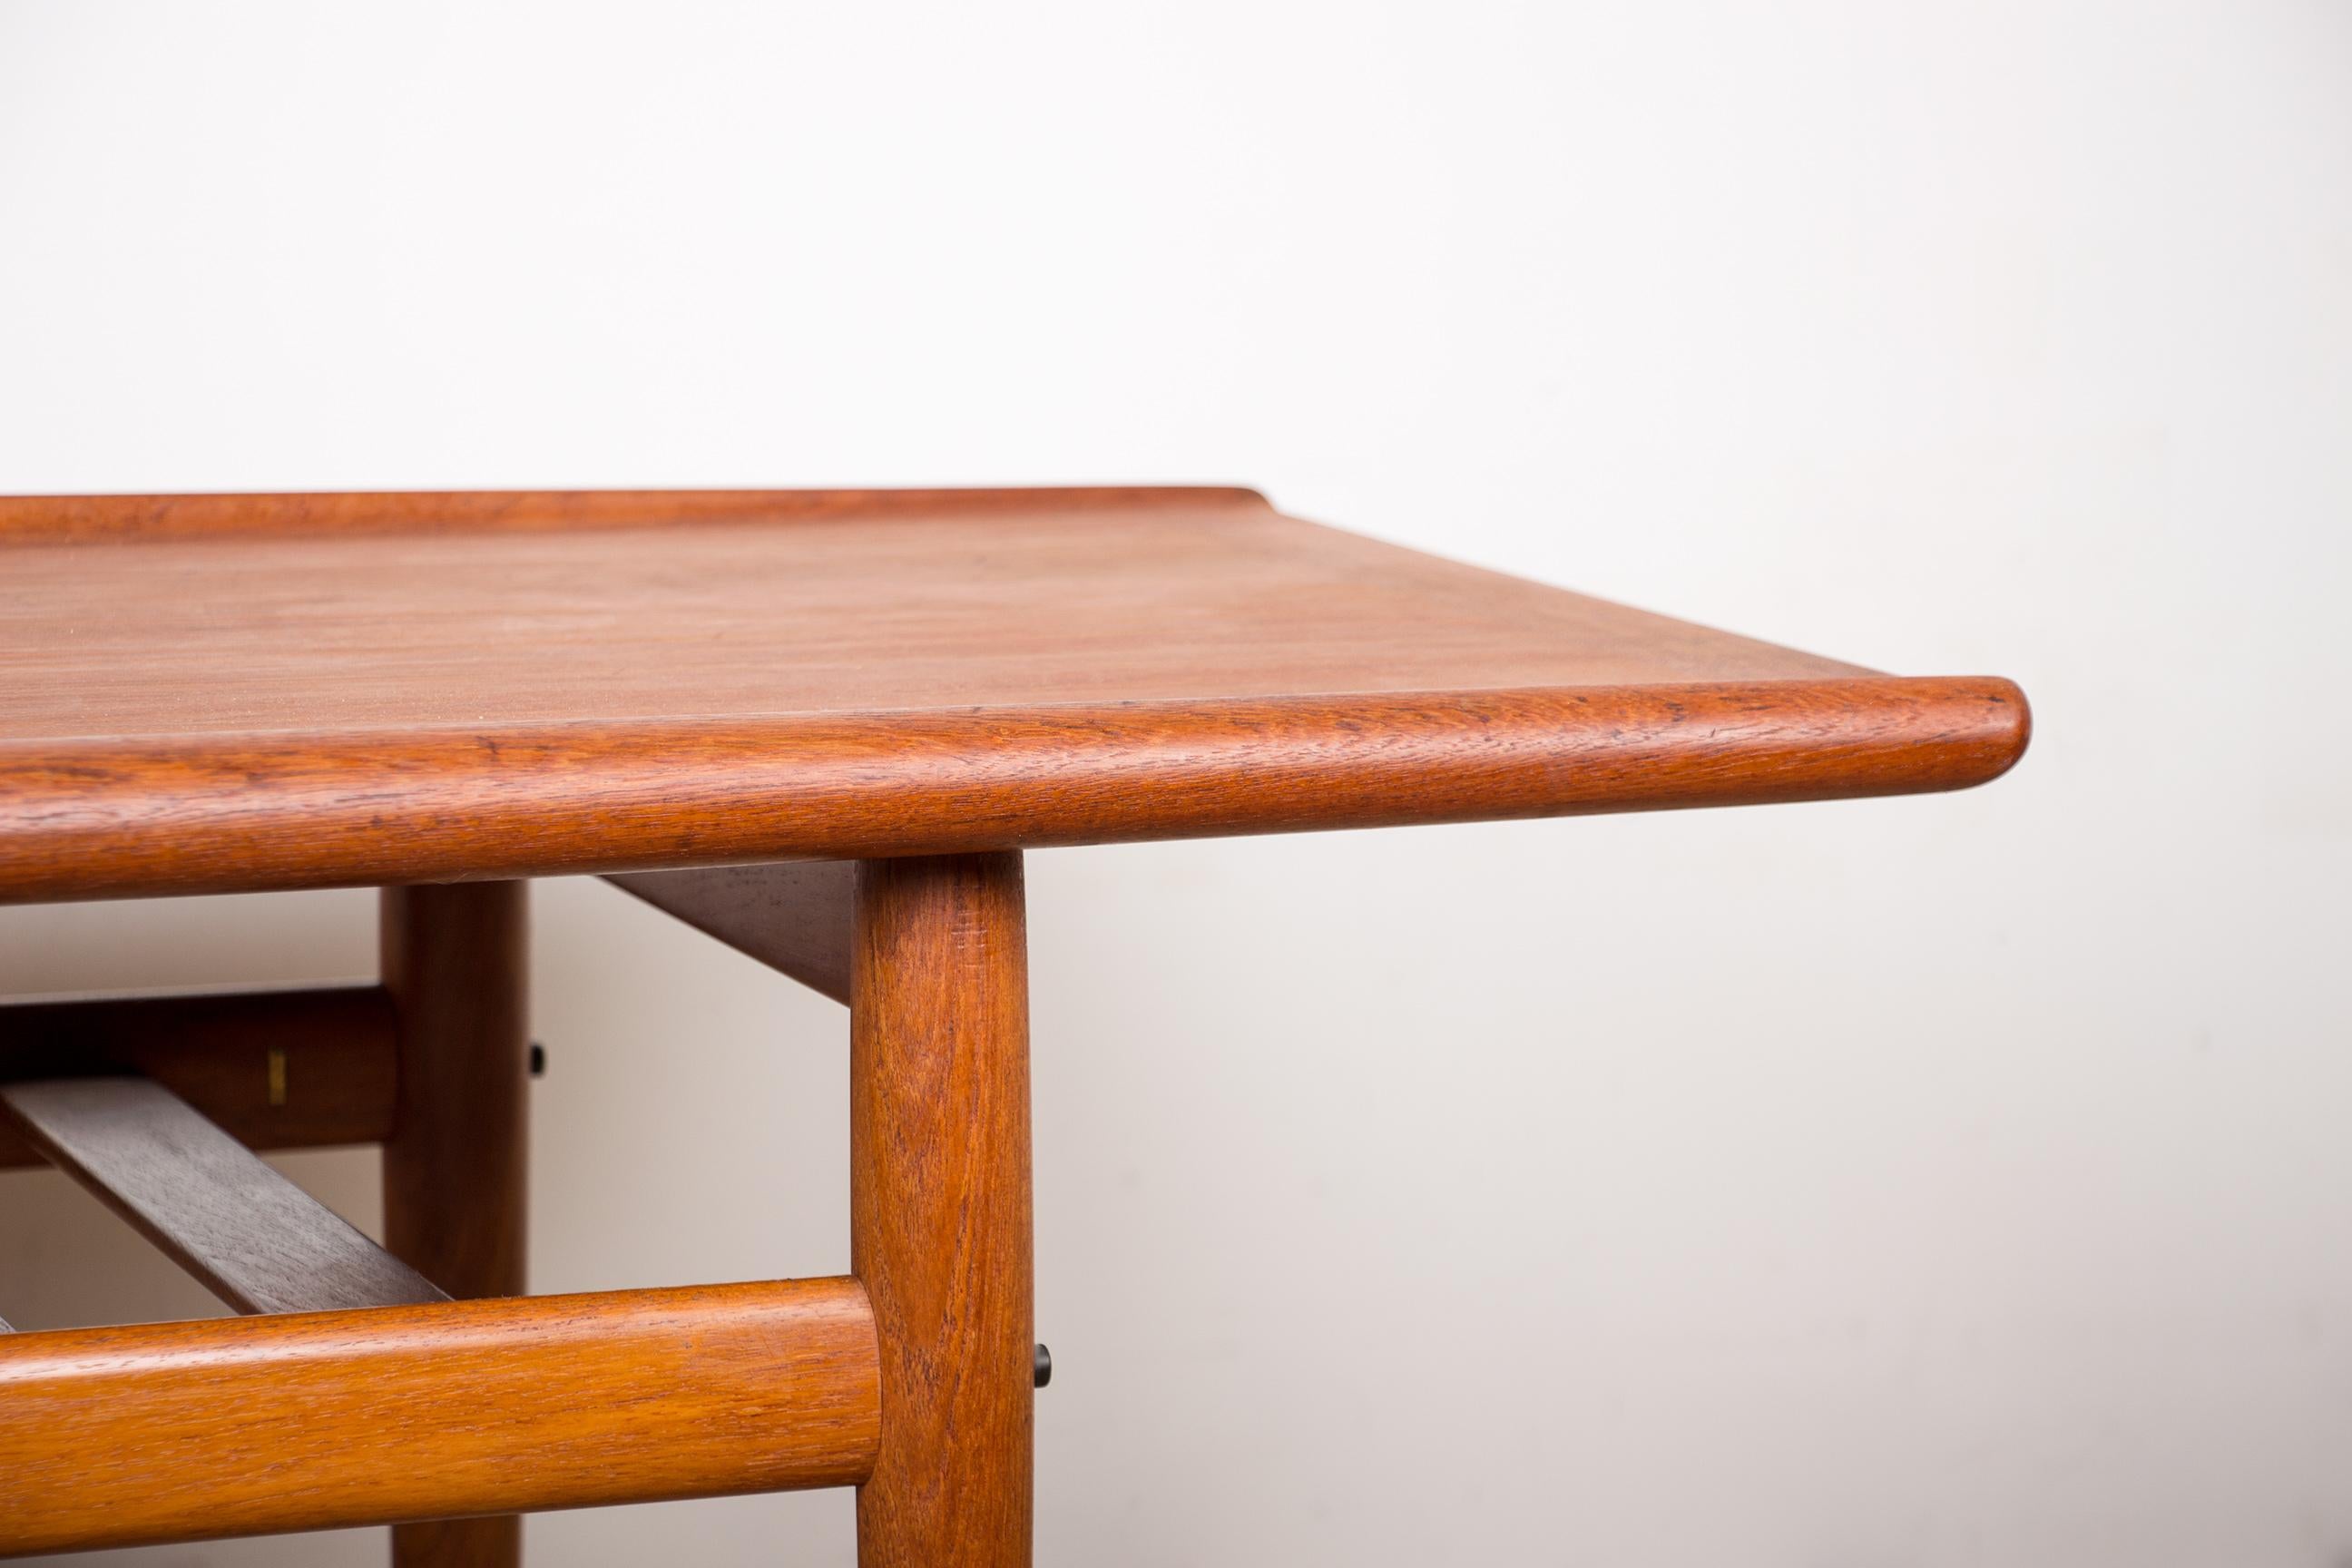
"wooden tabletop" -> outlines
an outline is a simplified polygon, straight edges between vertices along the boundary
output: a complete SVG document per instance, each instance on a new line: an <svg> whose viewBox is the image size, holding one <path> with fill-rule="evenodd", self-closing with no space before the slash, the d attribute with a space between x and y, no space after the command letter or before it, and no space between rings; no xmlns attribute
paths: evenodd
<svg viewBox="0 0 2352 1568"><path fill-rule="evenodd" d="M2022 694L1997 678L1896 679L1287 519L1250 490L1195 489L919 492L619 492L0 499L0 901L520 876L1826 798L1954 788L1994 778L2021 753L2030 727Z"/></svg>

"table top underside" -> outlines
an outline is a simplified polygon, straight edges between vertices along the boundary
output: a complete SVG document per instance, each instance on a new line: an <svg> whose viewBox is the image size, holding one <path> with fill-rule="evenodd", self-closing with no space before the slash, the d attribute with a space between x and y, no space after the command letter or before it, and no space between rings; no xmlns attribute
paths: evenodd
<svg viewBox="0 0 2352 1568"><path fill-rule="evenodd" d="M2005 680L1896 679L1288 519L1245 489L931 492L655 492L0 500L0 900L16 900L631 869L757 859L908 853L1896 793L1980 783L2013 763L2027 735L2023 700Z"/></svg>

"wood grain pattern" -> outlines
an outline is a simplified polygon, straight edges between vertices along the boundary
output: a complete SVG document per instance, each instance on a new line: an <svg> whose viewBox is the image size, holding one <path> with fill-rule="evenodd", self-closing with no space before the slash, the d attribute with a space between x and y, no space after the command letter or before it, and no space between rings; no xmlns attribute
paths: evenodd
<svg viewBox="0 0 2352 1568"><path fill-rule="evenodd" d="M528 1144L527 889L519 882L386 888L381 898L382 972L397 1016L400 1060L398 1108L383 1155L387 1247L455 1297L514 1296L525 1289Z"/></svg>
<svg viewBox="0 0 2352 1568"><path fill-rule="evenodd" d="M396 1076L394 1016L388 994L378 985L75 998L0 1004L0 1081L128 1074L158 1081L248 1148L268 1150L380 1142L392 1127ZM41 1156L0 1118L0 1169L42 1163ZM274 1052L282 1065L273 1097L270 1061Z"/></svg>
<svg viewBox="0 0 2352 1568"><path fill-rule="evenodd" d="M0 1555L328 1528L498 1510L553 1509L858 1483L868 1474L878 1442L877 1353L871 1311L855 1280L834 1279L542 1298L18 1334L0 1340Z"/></svg>
<svg viewBox="0 0 2352 1568"><path fill-rule="evenodd" d="M51 1163L76 1179L231 1307L247 1313L293 1313L443 1300L444 1292L374 1244L161 1085L137 1078L98 1078L0 1085L0 1107Z"/></svg>
<svg viewBox="0 0 2352 1568"><path fill-rule="evenodd" d="M1033 1240L1024 907L1021 858L1008 855L871 861L858 870L852 1009L852 1268L870 1294L881 1350L884 1425L872 1476L858 1494L860 1568L1024 1568L1031 1562L1033 1456Z"/></svg>
<svg viewBox="0 0 2352 1568"><path fill-rule="evenodd" d="M604 879L717 940L840 1003L849 1002L855 868L850 862L803 862L717 868L705 870L614 875Z"/></svg>
<svg viewBox="0 0 2352 1568"><path fill-rule="evenodd" d="M0 635L13 685L0 709L0 741L457 728L491 732L539 724L1090 705L1411 690L1853 677L1860 668L1286 519L1260 501L1220 492L1189 504L852 511L744 522L550 532L496 530L163 541L127 545L1 545L9 585Z"/></svg>
<svg viewBox="0 0 2352 1568"><path fill-rule="evenodd" d="M522 1521L518 1514L502 1514L485 1517L424 1520L395 1523L392 1530L392 1561L395 1568L515 1568L522 1560Z"/></svg>
<svg viewBox="0 0 2352 1568"><path fill-rule="evenodd" d="M257 736L197 754L175 743L123 740L0 761L0 902L480 878L516 878L795 858L838 858L1845 798L1959 788L1996 778L2022 753L2030 726L2022 694L2004 679L1876 679L1349 698L832 718L792 716L723 725L551 726L529 734L379 734L331 742L315 737Z"/></svg>
<svg viewBox="0 0 2352 1568"><path fill-rule="evenodd" d="M585 531L877 518L882 516L1045 512L1229 502L1265 504L1260 493L1244 487L1049 487L800 490L695 490L316 492L0 496L0 544L133 542L171 539L343 538L388 533Z"/></svg>
<svg viewBox="0 0 2352 1568"><path fill-rule="evenodd" d="M380 895L381 973L395 1009L400 1065L398 1106L392 1133L383 1146L386 1247L454 1296L519 1297L526 1287L528 1200L528 889L519 881L447 887L390 887ZM514 1568L520 1556L520 1521L511 1516L403 1524L393 1531L394 1568Z"/></svg>
<svg viewBox="0 0 2352 1568"><path fill-rule="evenodd" d="M1844 665L1288 520L1245 490L1138 492L32 500L0 508L0 898L25 900L705 866L738 861L991 849L1123 838L1779 799L1952 787L2000 773L2024 744L2023 701L2006 681L1889 681ZM1682 724L1674 749L1702 764L1645 794L1641 749ZM1700 743L1717 720L1731 731L1719 750ZM1190 798L1155 809L1163 784ZM1346 805L1318 806L1326 777ZM841 808L842 790L882 809Z"/></svg>

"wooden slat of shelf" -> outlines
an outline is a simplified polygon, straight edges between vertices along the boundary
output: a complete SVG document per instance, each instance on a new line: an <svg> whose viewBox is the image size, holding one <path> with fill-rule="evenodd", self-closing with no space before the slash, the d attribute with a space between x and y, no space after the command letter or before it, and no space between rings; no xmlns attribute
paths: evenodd
<svg viewBox="0 0 2352 1568"><path fill-rule="evenodd" d="M277 990L101 996L0 1003L0 1082L130 1073L161 1083L250 1149L265 1150L381 1143L392 1129L396 1086L395 1023L391 999L380 984ZM45 1163L5 1119L0 1117L0 1169Z"/></svg>
<svg viewBox="0 0 2352 1568"><path fill-rule="evenodd" d="M609 876L605 880L729 946L845 1005L850 1000L856 864L852 862L803 862Z"/></svg>
<svg viewBox="0 0 2352 1568"><path fill-rule="evenodd" d="M444 1292L368 1239L163 1087L134 1077L58 1080L0 1086L0 1104L44 1155L88 1188L230 1306L247 1313L283 1313L446 1300Z"/></svg>
<svg viewBox="0 0 2352 1568"><path fill-rule="evenodd" d="M879 1380L873 1314L856 1280L839 1279L457 1302L332 1312L20 1333L0 1341L0 1555L854 1484L869 1475L879 1439Z"/></svg>

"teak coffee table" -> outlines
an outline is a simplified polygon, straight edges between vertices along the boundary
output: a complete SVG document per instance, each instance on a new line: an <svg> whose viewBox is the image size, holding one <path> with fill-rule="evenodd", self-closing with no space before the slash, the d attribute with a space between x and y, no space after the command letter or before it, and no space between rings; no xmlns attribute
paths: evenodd
<svg viewBox="0 0 2352 1568"><path fill-rule="evenodd" d="M1241 489L232 496L0 499L0 900L22 902L381 886L382 984L313 990L16 1003L0 1012L0 1164L61 1166L247 1317L0 1337L0 1553L390 1523L399 1564L512 1564L522 1510L856 1485L860 1563L905 1568L1027 1563L1032 1542L1032 1231L1023 859L1028 847L1825 799L1960 788L1998 776L2027 744L2027 705L2005 679L1893 678L1292 521ZM525 1284L525 879L593 873L850 1006L853 1256L843 1278L530 1298ZM380 1249L261 1163L251 1149L380 1143L387 1246Z"/></svg>

